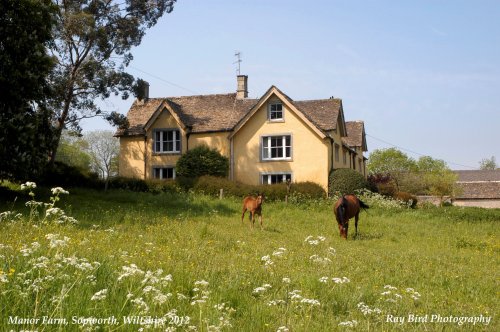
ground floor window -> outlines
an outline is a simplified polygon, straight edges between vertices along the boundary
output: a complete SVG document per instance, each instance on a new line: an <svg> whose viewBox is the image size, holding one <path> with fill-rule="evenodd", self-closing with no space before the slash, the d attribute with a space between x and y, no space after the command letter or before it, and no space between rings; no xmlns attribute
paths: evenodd
<svg viewBox="0 0 500 332"><path fill-rule="evenodd" d="M262 174L261 177L261 183L264 184L273 184L291 181L291 173L270 173L266 174Z"/></svg>
<svg viewBox="0 0 500 332"><path fill-rule="evenodd" d="M153 167L153 177L156 179L175 179L176 174L175 169L174 167Z"/></svg>

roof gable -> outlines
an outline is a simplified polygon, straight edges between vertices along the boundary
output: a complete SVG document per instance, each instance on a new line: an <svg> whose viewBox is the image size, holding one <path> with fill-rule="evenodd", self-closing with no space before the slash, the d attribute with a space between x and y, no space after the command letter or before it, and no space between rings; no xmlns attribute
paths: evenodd
<svg viewBox="0 0 500 332"><path fill-rule="evenodd" d="M322 129L316 125L308 115L298 108L295 102L289 97L276 87L273 84L266 92L258 101L248 112L235 126L232 133L230 134L229 138L232 138L252 117L269 99L275 96L283 102L288 108L290 110L302 120L321 138L325 138L326 136Z"/></svg>
<svg viewBox="0 0 500 332"><path fill-rule="evenodd" d="M366 136L364 128L364 121L349 121L345 123L346 127L346 131L347 133L346 137L343 137L343 141L348 145L354 147L361 147L363 151L367 151Z"/></svg>
<svg viewBox="0 0 500 332"><path fill-rule="evenodd" d="M178 114L175 110L175 106L171 104L171 103L168 99L164 99L160 104L156 110L146 123L144 126L144 130L147 131L152 127L160 115L163 111L169 112L169 113L175 120L179 126L180 127L184 130L188 129L188 128L183 122L180 118Z"/></svg>

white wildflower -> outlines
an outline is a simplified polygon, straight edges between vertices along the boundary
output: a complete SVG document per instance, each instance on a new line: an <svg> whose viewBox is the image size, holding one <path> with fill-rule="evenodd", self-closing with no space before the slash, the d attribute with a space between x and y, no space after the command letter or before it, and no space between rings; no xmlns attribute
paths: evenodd
<svg viewBox="0 0 500 332"><path fill-rule="evenodd" d="M51 189L52 195L67 194L69 194L69 192L60 187L56 187Z"/></svg>
<svg viewBox="0 0 500 332"><path fill-rule="evenodd" d="M346 277L338 278L339 277L336 277L332 278L332 281L338 284L347 283L351 282L349 281L351 280Z"/></svg>
<svg viewBox="0 0 500 332"><path fill-rule="evenodd" d="M282 280L283 283L290 284L291 280L291 279L287 277L283 277Z"/></svg>
<svg viewBox="0 0 500 332"><path fill-rule="evenodd" d="M276 332L289 332L289 329L285 326L282 326L278 327L278 328Z"/></svg>
<svg viewBox="0 0 500 332"><path fill-rule="evenodd" d="M357 304L358 309L365 315L368 315L373 313L378 314L382 313L381 312L381 310L377 308L371 308L363 302L361 302Z"/></svg>
<svg viewBox="0 0 500 332"><path fill-rule="evenodd" d="M91 298L92 301L98 301L103 300L107 297L108 291L108 289L102 289L94 294Z"/></svg>
<svg viewBox="0 0 500 332"><path fill-rule="evenodd" d="M35 189L37 187L35 182L27 182L23 184L21 184L21 190L26 190Z"/></svg>
<svg viewBox="0 0 500 332"><path fill-rule="evenodd" d="M271 259L269 255L268 255L261 257L261 261L265 262L264 266L268 267L274 264L274 263Z"/></svg>
<svg viewBox="0 0 500 332"><path fill-rule="evenodd" d="M300 303L308 304L314 306L320 306L320 302L318 300L314 299L301 298Z"/></svg>
<svg viewBox="0 0 500 332"><path fill-rule="evenodd" d="M327 283L329 278L327 277L321 277L319 280L319 282L323 283Z"/></svg>
<svg viewBox="0 0 500 332"><path fill-rule="evenodd" d="M267 302L268 307L269 306L273 306L284 305L287 303L283 300L279 299L275 300L271 300Z"/></svg>
<svg viewBox="0 0 500 332"><path fill-rule="evenodd" d="M355 320L351 320L353 321L347 321L339 323L338 325L341 326L352 327L350 328L357 326L358 322Z"/></svg>
<svg viewBox="0 0 500 332"><path fill-rule="evenodd" d="M194 285L196 286L207 287L209 284L210 283L204 280L199 280L201 281L195 281Z"/></svg>
<svg viewBox="0 0 500 332"><path fill-rule="evenodd" d="M139 275L144 275L144 271L143 271L140 269L134 264L130 264L129 266L122 266L122 274L118 277L118 281L120 281L125 278L130 276Z"/></svg>
<svg viewBox="0 0 500 332"><path fill-rule="evenodd" d="M272 288L273 287L269 284L265 284L261 286L256 288L253 290L253 294L259 294L264 292L268 289Z"/></svg>

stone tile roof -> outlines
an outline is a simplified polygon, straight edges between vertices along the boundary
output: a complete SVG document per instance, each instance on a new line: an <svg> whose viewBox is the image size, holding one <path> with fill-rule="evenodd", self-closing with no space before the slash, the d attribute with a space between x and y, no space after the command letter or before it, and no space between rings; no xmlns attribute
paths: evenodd
<svg viewBox="0 0 500 332"><path fill-rule="evenodd" d="M456 199L500 199L500 170L496 170L466 170L454 171L458 176L457 184L461 187L463 191Z"/></svg>
<svg viewBox="0 0 500 332"><path fill-rule="evenodd" d="M500 169L495 170L460 170L454 171L458 176L458 181L461 182L485 181L500 181Z"/></svg>
<svg viewBox="0 0 500 332"><path fill-rule="evenodd" d="M117 131L116 136L124 136L143 135L145 132L144 127L148 121L153 115L158 108L163 103L174 111L184 125L190 128L192 132L225 131L231 130L234 126L251 108L258 101L255 99L236 99L236 93L229 94L221 94L160 98L151 98L144 102L136 100L131 107L127 114L130 126L127 130L121 130Z"/></svg>
<svg viewBox="0 0 500 332"><path fill-rule="evenodd" d="M341 107L341 99L323 99L320 100L292 101L292 104L298 109L303 112L306 117L319 128L325 131L333 130L337 128L337 120Z"/></svg>
<svg viewBox="0 0 500 332"><path fill-rule="evenodd" d="M488 181L486 182L458 182L458 186L462 189L462 194L458 195L457 199L500 199L500 182Z"/></svg>
<svg viewBox="0 0 500 332"><path fill-rule="evenodd" d="M144 102L135 100L127 114L130 126L125 130L118 130L114 136L122 136L145 135L144 126L162 104L168 106L173 110L184 125L190 128L191 132L206 132L231 131L235 126L252 108L260 100L256 99L236 99L236 93L221 94L159 98L151 98ZM284 96L316 126L323 131L336 130L338 117L341 107L341 99L334 99L294 101L286 95Z"/></svg>
<svg viewBox="0 0 500 332"><path fill-rule="evenodd" d="M342 140L344 143L351 147L362 147L363 145L363 134L364 122L362 121L348 121L344 124L346 124L347 137L343 137Z"/></svg>

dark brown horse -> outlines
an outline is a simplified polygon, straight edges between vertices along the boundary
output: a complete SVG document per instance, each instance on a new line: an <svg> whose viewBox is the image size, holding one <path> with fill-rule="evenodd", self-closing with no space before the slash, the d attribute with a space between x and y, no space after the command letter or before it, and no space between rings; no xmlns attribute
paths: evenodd
<svg viewBox="0 0 500 332"><path fill-rule="evenodd" d="M249 196L245 197L243 201L243 206L242 215L241 219L243 224L243 222L244 216L247 210L249 211L249 216L251 223L252 229L254 226L255 219L255 215L256 213L259 217L261 230L263 226L262 215L262 204L264 200L264 198L263 194L258 193L257 197Z"/></svg>
<svg viewBox="0 0 500 332"><path fill-rule="evenodd" d="M355 221L356 237L357 235L357 228L359 217L360 207L366 209L370 207L364 203L354 195L350 194L349 195L345 195L338 199L334 207L334 212L338 225L341 237L347 239L349 218L355 217Z"/></svg>

